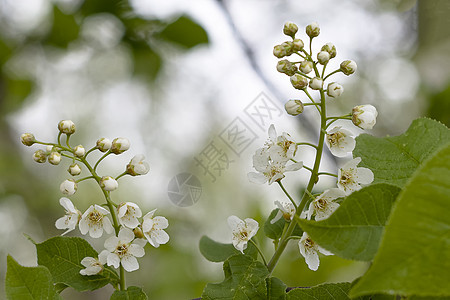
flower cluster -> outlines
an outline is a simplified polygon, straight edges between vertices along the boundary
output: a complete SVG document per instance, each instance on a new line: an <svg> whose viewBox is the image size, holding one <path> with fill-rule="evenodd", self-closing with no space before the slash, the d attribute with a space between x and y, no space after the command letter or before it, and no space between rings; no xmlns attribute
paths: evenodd
<svg viewBox="0 0 450 300"><path fill-rule="evenodd" d="M99 176L96 171L99 163L109 155L113 154L118 155L123 153L131 147L127 138L118 138L111 140L101 137L92 148L87 150L81 145L72 148L69 144L70 136L75 133L76 128L74 123L69 120L63 120L58 125L59 133L57 143L46 143L36 140L33 134L28 133L21 135L21 142L27 146L38 144L46 145L46 150L37 150L33 155L33 159L40 164L47 161L53 165L58 165L64 157L70 158L71 163L68 169L69 174L74 177L82 173L82 164L90 172L89 176L76 180L72 178L63 181L60 186L60 191L67 196L75 194L78 189L78 184L82 181L93 178L104 193L106 200L106 204L102 205L95 204L91 205L82 213L76 208L72 201L65 197L60 198L60 203L67 213L55 222L55 228L65 230L64 235L78 227L82 235L88 234L93 238L99 238L106 234L116 234L106 239L104 243L105 250L101 252L97 258L91 257L85 257L80 263L86 268L79 271L83 275L95 275L102 272L105 264L117 268L122 267L129 272L139 269L139 265L136 258L145 255L144 247L147 242L155 247L169 242L169 235L164 231L168 226L168 220L161 216L154 216L156 209L149 212L143 216L141 209L136 203L128 202L116 204L112 201L110 193L118 188L118 180L125 175L135 176L148 174L149 166L142 154L134 156L127 165L123 173L117 176ZM97 150L104 153L93 166L88 162L88 155ZM67 136L65 144L60 143L63 135Z"/></svg>

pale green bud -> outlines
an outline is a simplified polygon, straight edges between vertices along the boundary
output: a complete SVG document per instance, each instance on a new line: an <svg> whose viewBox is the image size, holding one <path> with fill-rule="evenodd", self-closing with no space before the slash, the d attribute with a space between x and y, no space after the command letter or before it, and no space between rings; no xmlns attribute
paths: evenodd
<svg viewBox="0 0 450 300"><path fill-rule="evenodd" d="M43 150L39 149L40 150L35 151L32 157L35 162L41 163L45 163L47 158L47 154Z"/></svg>
<svg viewBox="0 0 450 300"><path fill-rule="evenodd" d="M304 48L304 44L302 40L300 39L294 39L292 43L292 47L294 51L299 51L303 49Z"/></svg>
<svg viewBox="0 0 450 300"><path fill-rule="evenodd" d="M310 88L314 90L318 90L322 89L323 85L323 81L322 79L318 77L315 77L311 79L309 83Z"/></svg>
<svg viewBox="0 0 450 300"><path fill-rule="evenodd" d="M317 55L318 62L323 65L327 64L330 59L330 54L328 52L324 51L320 51Z"/></svg>
<svg viewBox="0 0 450 300"><path fill-rule="evenodd" d="M284 26L283 31L284 34L293 38L294 38L298 30L298 26L295 24L291 22L286 22Z"/></svg>
<svg viewBox="0 0 450 300"><path fill-rule="evenodd" d="M58 165L60 163L61 159L61 154L58 152L51 152L48 157L48 160L50 164L54 165Z"/></svg>
<svg viewBox="0 0 450 300"><path fill-rule="evenodd" d="M302 73L306 74L310 73L313 69L313 63L310 61L305 60L300 63L300 67L299 68Z"/></svg>
<svg viewBox="0 0 450 300"><path fill-rule="evenodd" d="M318 24L319 23L314 22L312 23L306 27L306 31L307 35L311 38L317 37L320 33L320 28Z"/></svg>
<svg viewBox="0 0 450 300"><path fill-rule="evenodd" d="M330 59L335 57L337 53L336 48L332 43L328 43L323 46L322 45L321 51L325 51L329 53L330 55Z"/></svg>
<svg viewBox="0 0 450 300"><path fill-rule="evenodd" d="M343 61L340 65L340 70L346 75L350 75L354 73L357 69L357 66L355 62L351 60L345 60L347 61Z"/></svg>
<svg viewBox="0 0 450 300"><path fill-rule="evenodd" d="M274 56L275 56L279 58L283 58L287 54L284 47L280 45L275 45L277 46L274 46L273 52Z"/></svg>
<svg viewBox="0 0 450 300"><path fill-rule="evenodd" d="M294 74L294 75L290 77L291 84L292 84L294 88L301 90L307 87L308 85L308 79L303 76L299 74Z"/></svg>
<svg viewBox="0 0 450 300"><path fill-rule="evenodd" d="M63 120L59 122L58 127L59 131L62 133L69 135L74 133L76 129L75 126L75 124L70 120Z"/></svg>
<svg viewBox="0 0 450 300"><path fill-rule="evenodd" d="M285 109L287 113L293 116L296 116L302 113L304 109L303 103L299 100L289 100L285 105Z"/></svg>
<svg viewBox="0 0 450 300"><path fill-rule="evenodd" d="M23 133L20 138L23 145L29 146L33 145L36 141L34 135L30 133Z"/></svg>
<svg viewBox="0 0 450 300"><path fill-rule="evenodd" d="M69 165L68 171L72 176L76 176L80 174L81 172L81 167L76 163Z"/></svg>

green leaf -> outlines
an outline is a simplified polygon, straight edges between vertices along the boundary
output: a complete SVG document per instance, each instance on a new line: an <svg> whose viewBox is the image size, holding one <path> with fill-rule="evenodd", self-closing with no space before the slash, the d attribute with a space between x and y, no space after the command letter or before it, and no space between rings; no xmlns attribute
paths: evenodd
<svg viewBox="0 0 450 300"><path fill-rule="evenodd" d="M378 249L382 234L393 205L401 189L397 187L382 183L368 186L360 190L353 193L344 199L339 208L327 219L320 221L311 221L300 219L298 221L301 227L310 235L313 240L326 249L339 256L348 259L368 261L373 259Z"/></svg>
<svg viewBox="0 0 450 300"><path fill-rule="evenodd" d="M356 146L353 152L353 156L362 158L360 166L369 168L373 171L375 178L373 183L387 183L402 187L426 158L450 141L450 130L444 125L436 121L425 118L414 120L406 132L399 136L391 137L377 138L367 134L362 134L356 138Z"/></svg>
<svg viewBox="0 0 450 300"><path fill-rule="evenodd" d="M53 8L53 22L51 30L47 37L45 41L47 44L61 48L67 48L70 42L74 41L78 38L79 30L80 29L73 15L68 15L64 13L55 5Z"/></svg>
<svg viewBox="0 0 450 300"><path fill-rule="evenodd" d="M426 162L413 176L400 195L390 217L378 252L371 267L368 271L352 289L351 294L355 296L378 292L383 293L424 296L450 296L450 179L450 143Z"/></svg>
<svg viewBox="0 0 450 300"><path fill-rule="evenodd" d="M148 298L147 296L140 287L133 286L129 286L126 291L120 291L116 290L111 297L110 300L147 300Z"/></svg>
<svg viewBox="0 0 450 300"><path fill-rule="evenodd" d="M267 294L267 299L270 300L285 300L286 298L286 285L279 279L275 277L269 277L271 278L266 278Z"/></svg>
<svg viewBox="0 0 450 300"><path fill-rule="evenodd" d="M334 283L332 284L324 284L320 285L310 288L297 288L292 290L288 292L286 300L339 300L350 300L348 293L350 289L351 283Z"/></svg>
<svg viewBox="0 0 450 300"><path fill-rule="evenodd" d="M86 240L76 237L63 237L59 236L50 239L40 244L36 244L38 260L38 264L45 266L49 269L53 277L54 283L63 283L79 291L94 290L102 287L109 283L116 285L118 281L118 277L115 271L108 267L106 267L101 275L88 276L84 276L79 273L81 269L86 268L81 264L81 260L85 257L98 257L98 254Z"/></svg>
<svg viewBox="0 0 450 300"><path fill-rule="evenodd" d="M175 21L167 26L159 35L162 38L172 43L182 46L186 48L191 48L200 44L207 44L209 41L208 36L205 30L198 24L188 17L183 15L181 16Z"/></svg>
<svg viewBox="0 0 450 300"><path fill-rule="evenodd" d="M44 299L63 299L56 292L53 284L51 275L48 269L42 266L32 267L24 267L20 265L9 255L7 257L7 269L5 283L5 287L7 299L12 300L21 300Z"/></svg>
<svg viewBox="0 0 450 300"><path fill-rule="evenodd" d="M16 110L22 107L23 103L31 92L34 86L33 82L27 79L19 79L15 78L3 77L4 80L3 85L6 92L6 96L3 100L3 105L4 111L1 113L8 113Z"/></svg>
<svg viewBox="0 0 450 300"><path fill-rule="evenodd" d="M217 242L213 240L206 236L202 236L200 240L199 247L201 254L208 260L212 262L222 262L226 260L231 256L242 253L236 249L232 244L225 244ZM247 243L247 249L244 250L244 254L253 257L251 258L256 258L258 254L256 247L251 243Z"/></svg>
<svg viewBox="0 0 450 300"><path fill-rule="evenodd" d="M245 255L240 254L231 257L225 261L223 267L225 275L224 281L216 284L208 283L205 288L202 295L202 300L223 299L243 300L250 299L267 299L267 294L265 278L268 276L268 270L261 262L254 260L250 257Z"/></svg>
<svg viewBox="0 0 450 300"><path fill-rule="evenodd" d="M263 226L263 228L265 235L271 239L276 240L280 239L283 231L284 226L288 223L287 222L284 218L281 218L272 224L271 222L275 217L279 210L278 208L273 210L272 211L269 216L265 222ZM299 226L296 226L292 235L296 236L300 236L304 233L303 232Z"/></svg>

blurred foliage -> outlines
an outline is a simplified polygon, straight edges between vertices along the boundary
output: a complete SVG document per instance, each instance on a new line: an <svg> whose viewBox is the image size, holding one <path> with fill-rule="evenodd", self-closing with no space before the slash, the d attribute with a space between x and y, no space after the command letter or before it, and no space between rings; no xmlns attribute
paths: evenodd
<svg viewBox="0 0 450 300"><path fill-rule="evenodd" d="M428 116L434 119L438 120L443 123L448 127L450 127L450 85L448 85L446 89L440 92L433 95L429 98Z"/></svg>

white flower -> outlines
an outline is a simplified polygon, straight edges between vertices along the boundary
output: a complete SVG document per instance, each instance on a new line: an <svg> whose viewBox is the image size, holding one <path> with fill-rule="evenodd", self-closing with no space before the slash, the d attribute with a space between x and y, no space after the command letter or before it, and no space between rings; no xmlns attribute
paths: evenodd
<svg viewBox="0 0 450 300"><path fill-rule="evenodd" d="M70 120L63 120L59 122L58 127L59 131L62 133L69 135L74 133L76 129L75 126L75 124Z"/></svg>
<svg viewBox="0 0 450 300"><path fill-rule="evenodd" d="M247 243L257 232L259 228L258 222L250 218L246 218L245 220L242 220L236 216L229 216L228 219L228 224L232 231L232 236L233 234L232 240L233 246L238 250L242 252L247 248Z"/></svg>
<svg viewBox="0 0 450 300"><path fill-rule="evenodd" d="M74 147L74 152L75 156L79 157L83 157L84 156L86 151L85 152L85 148L81 145L77 145L79 146Z"/></svg>
<svg viewBox="0 0 450 300"><path fill-rule="evenodd" d="M109 150L111 148L112 144L112 143L109 139L105 138L101 138L97 140L96 144L96 148L100 150L101 152L105 152Z"/></svg>
<svg viewBox="0 0 450 300"><path fill-rule="evenodd" d="M304 109L303 103L299 100L290 100L286 102L285 107L286 112L290 115L295 116L296 116L302 113Z"/></svg>
<svg viewBox="0 0 450 300"><path fill-rule="evenodd" d="M310 61L305 60L301 62L299 68L302 73L306 74L310 73L313 69L313 63Z"/></svg>
<svg viewBox="0 0 450 300"><path fill-rule="evenodd" d="M343 61L340 65L340 70L346 75L350 75L354 73L357 69L357 65L354 61L350 60L345 60L347 61Z"/></svg>
<svg viewBox="0 0 450 300"><path fill-rule="evenodd" d="M316 22L314 22L312 23L306 27L306 31L307 35L311 38L317 37L320 33L320 28L318 23Z"/></svg>
<svg viewBox="0 0 450 300"><path fill-rule="evenodd" d="M127 173L133 176L142 175L144 175L148 173L150 168L148 163L144 161L146 157L142 154L138 154L140 155L135 155L127 166L126 169Z"/></svg>
<svg viewBox="0 0 450 300"><path fill-rule="evenodd" d="M130 143L128 139L124 138L116 138L112 141L111 152L115 154L120 154L126 151L130 148Z"/></svg>
<svg viewBox="0 0 450 300"><path fill-rule="evenodd" d="M337 188L333 188L331 189L325 190L322 194L315 198L310 204L307 217L309 220L315 214L315 220L318 221L323 220L329 217L340 205L332 200L334 200L345 196L344 192Z"/></svg>
<svg viewBox="0 0 450 300"><path fill-rule="evenodd" d="M105 190L106 191L113 191L118 188L118 183L115 179L110 176L105 176L101 178L100 183L101 188Z"/></svg>
<svg viewBox="0 0 450 300"><path fill-rule="evenodd" d="M341 95L344 91L344 90L343 86L335 82L331 82L333 83L328 84L327 91L328 96L335 98Z"/></svg>
<svg viewBox="0 0 450 300"><path fill-rule="evenodd" d="M155 213L156 209L155 209L150 212L146 214L143 218L142 230L144 235L150 244L156 248L161 244L166 244L169 240L169 236L164 230L169 226L168 221L165 217L159 216L153 217L154 213Z"/></svg>
<svg viewBox="0 0 450 300"><path fill-rule="evenodd" d="M352 113L352 120L353 124L363 129L372 129L375 124L376 124L376 120L378 113L375 107L371 105L361 105L353 108Z"/></svg>
<svg viewBox="0 0 450 300"><path fill-rule="evenodd" d="M286 162L294 158L298 147L297 143L293 140L289 134L285 132L282 133L282 135L278 136L275 128L273 124L271 124L268 130L269 140L267 143L267 147L270 158L274 161L281 161Z"/></svg>
<svg viewBox="0 0 450 300"><path fill-rule="evenodd" d="M325 51L320 51L317 55L318 62L323 65L327 64L331 57L329 52Z"/></svg>
<svg viewBox="0 0 450 300"><path fill-rule="evenodd" d="M47 159L47 155L43 150L39 149L34 152L32 157L35 162L40 163L45 163Z"/></svg>
<svg viewBox="0 0 450 300"><path fill-rule="evenodd" d="M61 154L58 152L51 152L48 157L48 160L50 164L54 165L58 165L60 163L61 159Z"/></svg>
<svg viewBox="0 0 450 300"><path fill-rule="evenodd" d="M302 162L295 163L290 165L286 165L286 161L282 160L271 160L268 151L264 149L259 149L253 157L253 166L259 173L253 172L248 173L248 177L250 181L255 183L262 184L267 182L271 184L284 178L285 177L284 173L290 171L296 171L302 168L303 164Z"/></svg>
<svg viewBox="0 0 450 300"><path fill-rule="evenodd" d="M338 157L342 157L346 155L354 150L356 144L351 132L345 129L342 129L339 125L327 132L325 141L332 154Z"/></svg>
<svg viewBox="0 0 450 300"><path fill-rule="evenodd" d="M127 227L132 229L140 225L140 223L138 219L142 216L142 214L141 210L137 204L130 202L125 202L127 203L120 204L118 208L118 214L119 222L122 226Z"/></svg>
<svg viewBox="0 0 450 300"><path fill-rule="evenodd" d="M27 146L29 146L33 145L36 141L34 135L30 133L25 133L20 136L21 143Z"/></svg>
<svg viewBox="0 0 450 300"><path fill-rule="evenodd" d="M106 264L107 260L107 256L109 252L105 250L104 250L99 254L98 258L88 257L83 258L81 262L82 265L86 267L85 269L80 270L79 274L83 275L88 276L96 275L102 272L104 268L103 265Z"/></svg>
<svg viewBox="0 0 450 300"><path fill-rule="evenodd" d="M322 89L323 85L323 81L322 79L318 77L315 77L311 79L309 83L310 88L314 90L318 90Z"/></svg>
<svg viewBox="0 0 450 300"><path fill-rule="evenodd" d="M71 179L68 179L61 183L60 188L60 190L63 194L68 195L73 195L77 190L77 185L75 181Z"/></svg>
<svg viewBox="0 0 450 300"><path fill-rule="evenodd" d="M68 172L73 176L79 175L81 172L81 167L76 163L72 164L71 164L68 169Z"/></svg>
<svg viewBox="0 0 450 300"><path fill-rule="evenodd" d="M137 239L132 243L135 237L133 231L127 228L122 228L119 232L118 237L114 236L110 237L105 241L104 246L109 253L107 253L107 262L108 266L113 266L117 269L121 263L126 271L130 272L139 269L139 264L136 257L141 257L145 254L143 246L143 239Z"/></svg>
<svg viewBox="0 0 450 300"><path fill-rule="evenodd" d="M71 231L75 229L81 217L81 214L79 210L75 208L73 204L68 198L62 197L59 202L60 202L61 206L63 206L66 211L66 215L58 219L55 223L56 228L59 229L68 229L61 235L64 235Z"/></svg>
<svg viewBox="0 0 450 300"><path fill-rule="evenodd" d="M290 202L286 202L282 203L278 201L273 202L279 209L278 213L277 214L270 222L272 225L283 217L285 220L290 221L293 219L296 211L294 205Z"/></svg>
<svg viewBox="0 0 450 300"><path fill-rule="evenodd" d="M361 162L361 158L357 157L346 163L343 167L339 169L338 174L338 180L337 184L338 188L344 191L347 196L352 192L361 189L361 184L370 184L374 179L374 174L370 169L362 167L356 167Z"/></svg>
<svg viewBox="0 0 450 300"><path fill-rule="evenodd" d="M320 262L319 259L318 252L320 252L325 255L333 255L332 253L324 249L314 242L309 236L306 232L304 232L298 244L300 252L305 259L306 262L310 270L316 271L318 268Z"/></svg>
<svg viewBox="0 0 450 300"><path fill-rule="evenodd" d="M104 230L109 234L113 232L114 229L108 217L105 216L110 213L106 209L98 205L91 205L82 216L81 221L80 219L79 226L80 231L84 236L88 231L90 236L94 238L98 238L102 236Z"/></svg>

